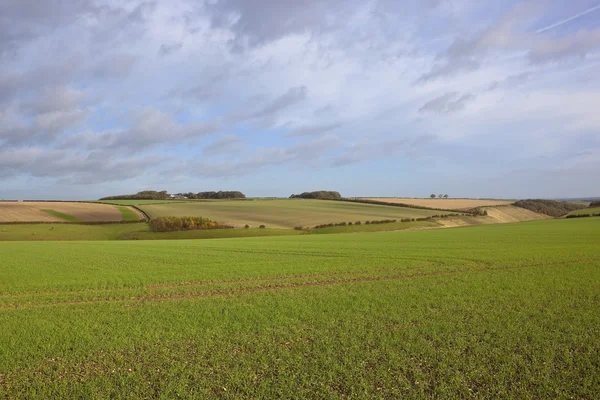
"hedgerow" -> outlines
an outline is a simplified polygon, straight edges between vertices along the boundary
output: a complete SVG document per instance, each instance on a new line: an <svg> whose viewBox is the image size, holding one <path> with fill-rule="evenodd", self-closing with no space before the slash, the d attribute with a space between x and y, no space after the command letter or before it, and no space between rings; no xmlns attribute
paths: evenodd
<svg viewBox="0 0 600 400"><path fill-rule="evenodd" d="M168 232L192 230L217 229L229 229L233 228L232 226L220 224L218 222L212 221L206 218L198 217L183 217L165 216L151 219L149 223L150 229L155 232Z"/></svg>

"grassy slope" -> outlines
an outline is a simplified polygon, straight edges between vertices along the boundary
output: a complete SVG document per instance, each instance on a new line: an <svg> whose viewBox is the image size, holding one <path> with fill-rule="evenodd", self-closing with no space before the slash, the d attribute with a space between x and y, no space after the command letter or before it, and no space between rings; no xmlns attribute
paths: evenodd
<svg viewBox="0 0 600 400"><path fill-rule="evenodd" d="M574 211L568 214L571 215L583 215L600 214L600 207L595 207L591 208L587 208L579 210Z"/></svg>
<svg viewBox="0 0 600 400"><path fill-rule="evenodd" d="M395 223L377 224L372 224L366 225L366 224L347 226L342 226L314 229L310 232L317 234L348 233L373 232L395 231L413 229L439 228L440 224L430 221L416 221L414 222L407 222L403 223L399 222Z"/></svg>
<svg viewBox="0 0 600 400"><path fill-rule="evenodd" d="M90 201L96 203L98 202L101 203L117 205L122 205L127 206L136 205L163 204L181 203L187 201L175 200L101 200L97 201Z"/></svg>
<svg viewBox="0 0 600 400"><path fill-rule="evenodd" d="M283 236L313 234L370 232L391 231L429 227L440 227L440 225L433 222L412 222L404 223L336 227L312 230L308 232L289 229L281 229L267 228L208 230L173 232L150 232L146 223L132 224L80 225L48 224L26 224L0 225L0 241L68 241L75 240L79 241L94 240L161 240L194 239L239 238L273 236Z"/></svg>
<svg viewBox="0 0 600 400"><path fill-rule="evenodd" d="M54 210L50 209L42 209L41 211L45 212L56 217L69 222L80 222L81 220L71 215Z"/></svg>
<svg viewBox="0 0 600 400"><path fill-rule="evenodd" d="M488 212L488 216L476 216L478 217L466 216L454 217L446 219L440 219L439 223L448 227L453 227L475 225L497 224L504 223L524 222L529 221L545 220L553 218L546 215L536 213L523 208L512 206L497 206L493 207L480 207Z"/></svg>
<svg viewBox="0 0 600 400"><path fill-rule="evenodd" d="M264 229L253 228L251 229L221 229L199 230L172 232L153 232L149 231L141 232L134 232L130 234L122 235L119 239L126 240L167 240L190 239L207 239L230 238L264 237L267 236L286 236L302 234L304 232L288 229L274 229L270 228Z"/></svg>
<svg viewBox="0 0 600 400"><path fill-rule="evenodd" d="M243 225L248 224L256 226L264 223L267 227L282 228L292 228L296 226L312 227L319 224L328 223L363 221L377 219L394 219L423 217L443 213L438 211L355 203L315 200L285 199L276 200L220 201L195 202L149 205L140 206L150 217L167 216L201 216L220 221Z"/></svg>
<svg viewBox="0 0 600 400"><path fill-rule="evenodd" d="M148 231L148 225L144 223L134 224L108 224L104 225L54 224L28 224L0 225L0 241L70 241L75 240L79 241L84 240L116 240L122 235L128 234L134 232L143 232Z"/></svg>
<svg viewBox="0 0 600 400"><path fill-rule="evenodd" d="M130 208L126 206L115 206L121 213L123 222L124 221L137 221L140 219L138 215Z"/></svg>
<svg viewBox="0 0 600 400"><path fill-rule="evenodd" d="M0 368L0 397L92 398L175 397L332 398L346 396L361 398L479 397L484 398L594 398L600 389L600 313L600 219L578 219L475 227L463 229L221 240L150 242L0 243L0 327Z"/></svg>

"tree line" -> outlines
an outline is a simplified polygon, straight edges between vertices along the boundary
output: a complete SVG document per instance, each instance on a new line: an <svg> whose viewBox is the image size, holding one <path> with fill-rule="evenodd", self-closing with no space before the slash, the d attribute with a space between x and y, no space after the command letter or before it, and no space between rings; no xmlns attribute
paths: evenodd
<svg viewBox="0 0 600 400"><path fill-rule="evenodd" d="M219 192L211 191L206 192L192 193L179 193L178 195L187 197L189 199L245 199L246 197L242 192L238 191L217 191Z"/></svg>
<svg viewBox="0 0 600 400"><path fill-rule="evenodd" d="M585 206L579 204L550 200L530 199L528 200L521 200L514 203L515 206L529 210L538 213L547 215L553 217L559 217L569 213L569 212L585 208Z"/></svg>
<svg viewBox="0 0 600 400"><path fill-rule="evenodd" d="M191 230L222 229L229 229L233 228L232 226L219 224L219 223L206 218L198 217L183 217L165 216L151 219L149 222L150 229L154 232L169 232Z"/></svg>
<svg viewBox="0 0 600 400"><path fill-rule="evenodd" d="M293 194L289 197L292 198L315 199L328 200L339 200L343 198L340 193L336 191L331 191L319 190L321 191L305 192L298 194Z"/></svg>
<svg viewBox="0 0 600 400"><path fill-rule="evenodd" d="M135 194L131 194L112 196L102 198L99 200L167 200L171 198L166 190L161 191L145 190L146 191L141 191ZM186 197L189 199L242 199L247 197L242 192L236 191L206 191L208 192L191 193L178 193L177 196Z"/></svg>

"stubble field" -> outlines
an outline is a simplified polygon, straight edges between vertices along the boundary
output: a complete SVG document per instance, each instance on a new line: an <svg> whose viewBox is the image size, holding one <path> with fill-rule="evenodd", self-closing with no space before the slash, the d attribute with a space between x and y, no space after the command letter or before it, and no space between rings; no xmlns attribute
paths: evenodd
<svg viewBox="0 0 600 400"><path fill-rule="evenodd" d="M588 218L435 230L191 241L79 242L0 242L0 397L19 398L388 398L594 398L600 390L600 219Z"/></svg>
<svg viewBox="0 0 600 400"><path fill-rule="evenodd" d="M121 210L113 205L92 203L74 202L0 202L0 222L110 222L123 221L125 216L131 220L131 215L132 211L128 208Z"/></svg>
<svg viewBox="0 0 600 400"><path fill-rule="evenodd" d="M427 198L420 199L416 198L363 198L363 200L368 200L384 202L392 204L405 204L423 207L444 209L449 210L463 210L486 206L500 206L512 204L515 201L505 200L467 199L441 199L437 198L433 199Z"/></svg>

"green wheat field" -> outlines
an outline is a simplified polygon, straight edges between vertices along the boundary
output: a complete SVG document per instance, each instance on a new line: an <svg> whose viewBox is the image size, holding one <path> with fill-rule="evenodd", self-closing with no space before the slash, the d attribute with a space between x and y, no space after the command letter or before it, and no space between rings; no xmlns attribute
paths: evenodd
<svg viewBox="0 0 600 400"><path fill-rule="evenodd" d="M449 229L197 240L17 242L0 242L0 398L231 398L392 398L557 398L594 399L600 391L600 217Z"/></svg>

